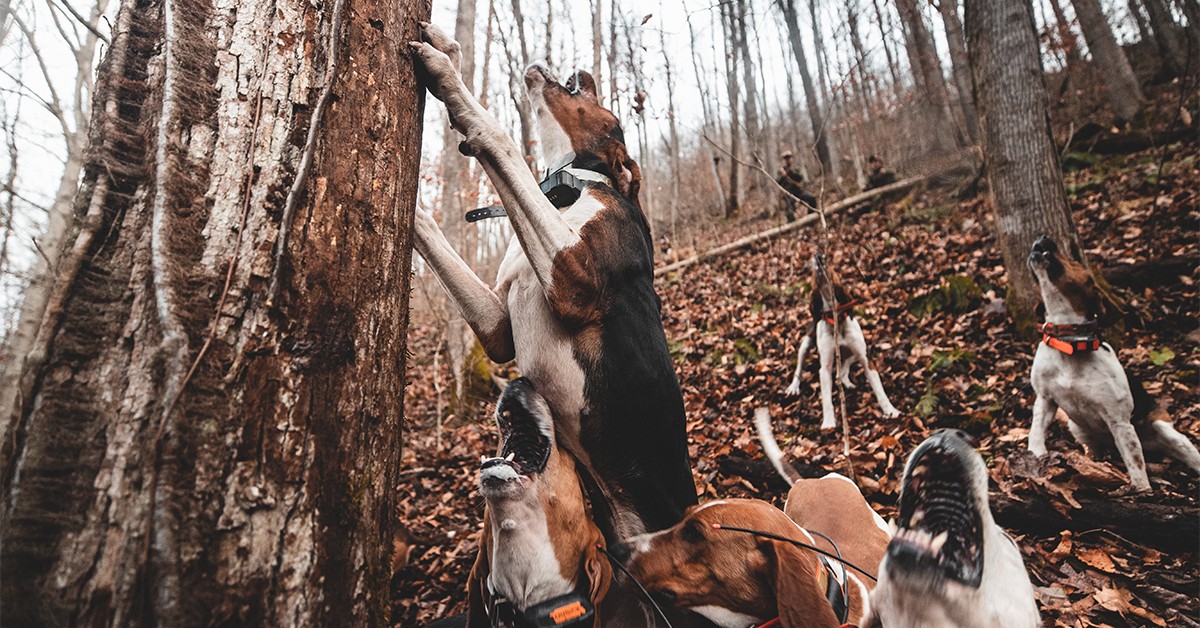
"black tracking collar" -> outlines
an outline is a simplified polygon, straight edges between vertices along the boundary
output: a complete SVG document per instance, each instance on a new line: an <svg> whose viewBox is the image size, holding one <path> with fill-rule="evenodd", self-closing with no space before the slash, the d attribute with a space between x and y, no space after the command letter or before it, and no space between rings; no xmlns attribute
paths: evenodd
<svg viewBox="0 0 1200 628"><path fill-rule="evenodd" d="M539 183L539 188L555 207L560 209L571 205L578 200L584 188L593 183L612 186L612 176L607 166L597 155L590 153L571 153L558 161L544 180ZM507 216L505 209L498 204L469 211L465 215L467 222L474 222L489 218ZM619 125L613 132L620 133Z"/></svg>
<svg viewBox="0 0 1200 628"><path fill-rule="evenodd" d="M587 597L576 590L565 595L549 599L520 612L506 599L495 593L488 610L489 618L493 627L516 628L557 628L590 625L594 616L594 606Z"/></svg>

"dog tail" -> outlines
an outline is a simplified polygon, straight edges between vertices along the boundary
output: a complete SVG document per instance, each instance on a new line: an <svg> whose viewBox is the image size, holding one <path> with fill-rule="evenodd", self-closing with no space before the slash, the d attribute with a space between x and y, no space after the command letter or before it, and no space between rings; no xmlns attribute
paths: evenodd
<svg viewBox="0 0 1200 628"><path fill-rule="evenodd" d="M755 412L754 421L761 445L766 455L777 471L790 486L802 478L797 470L783 459L783 453L774 436L771 426L771 419L769 411L764 407L758 407Z"/></svg>

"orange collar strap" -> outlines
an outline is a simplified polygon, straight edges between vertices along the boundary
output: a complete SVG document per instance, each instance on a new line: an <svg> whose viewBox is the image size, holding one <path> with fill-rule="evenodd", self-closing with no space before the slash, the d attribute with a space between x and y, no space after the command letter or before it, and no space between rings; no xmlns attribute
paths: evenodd
<svg viewBox="0 0 1200 628"><path fill-rule="evenodd" d="M1049 323L1043 323L1038 329L1043 335L1042 342L1054 349L1068 355L1072 355L1077 352L1086 352L1100 350L1101 344L1093 322L1072 325L1057 325Z"/></svg>
<svg viewBox="0 0 1200 628"><path fill-rule="evenodd" d="M839 303L833 311L827 310L823 312L823 319L828 323L832 325L842 322L848 316L852 308L860 302L856 298L843 303Z"/></svg>

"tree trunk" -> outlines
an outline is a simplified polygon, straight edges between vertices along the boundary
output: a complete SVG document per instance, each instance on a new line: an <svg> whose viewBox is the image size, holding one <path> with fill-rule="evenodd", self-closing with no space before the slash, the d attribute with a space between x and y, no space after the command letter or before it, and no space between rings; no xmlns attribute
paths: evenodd
<svg viewBox="0 0 1200 628"><path fill-rule="evenodd" d="M1078 67L1081 60L1078 41L1071 27L1070 23L1066 18L1061 4L1062 0L1048 0L1055 16L1056 28L1066 59L1068 70Z"/></svg>
<svg viewBox="0 0 1200 628"><path fill-rule="evenodd" d="M593 0L592 13L592 71L597 93L597 99L602 102L600 91L603 84L602 75L602 49L603 45L601 12L602 14L602 0Z"/></svg>
<svg viewBox="0 0 1200 628"><path fill-rule="evenodd" d="M417 21L429 19L429 4L420 1L336 0L322 5L148 1L122 7L95 91L91 142L75 207L82 223L64 255L35 356L22 377L22 402L12 429L3 436L0 560L5 568L0 607L6 625L386 625L401 444L411 219L416 194L423 98L403 43L417 38Z"/></svg>
<svg viewBox="0 0 1200 628"><path fill-rule="evenodd" d="M1063 184L1061 170L1050 127L1047 94L1033 17L1028 0L965 0L965 25L969 56L981 124L983 150L997 235L1011 286L1009 305L1022 329L1031 329L1034 309L1039 300L1037 287L1024 264L1033 241L1042 234L1050 235L1066 250L1079 250Z"/></svg>
<svg viewBox="0 0 1200 628"><path fill-rule="evenodd" d="M968 134L972 143L978 143L979 139L978 120L973 100L968 57L961 22L958 16L958 0L939 0L938 8L942 16L951 60L954 79L959 98L959 103L966 125Z"/></svg>
<svg viewBox="0 0 1200 628"><path fill-rule="evenodd" d="M1105 77L1103 81L1108 99L1118 119L1129 122L1139 111L1144 100L1139 83L1134 74L1125 53L1118 45L1108 22L1101 10L1098 0L1072 0L1080 26L1098 72Z"/></svg>
<svg viewBox="0 0 1200 628"><path fill-rule="evenodd" d="M898 64L896 61L889 42L890 36L888 25L878 0L872 0L873 6L881 33L882 37L882 46L884 50L888 65L889 72L893 81L893 91L899 96L902 85L899 73Z"/></svg>
<svg viewBox="0 0 1200 628"><path fill-rule="evenodd" d="M906 34L906 47L926 113L924 123L933 133L935 149L941 152L950 151L964 143L949 106L949 94L933 40L915 0L896 0L897 9Z"/></svg>
<svg viewBox="0 0 1200 628"><path fill-rule="evenodd" d="M725 218L731 218L737 214L739 205L739 168L741 127L739 112L740 107L739 82L737 77L738 61L740 50L737 39L736 10L730 3L722 3L721 8L721 17L725 32L726 50L726 78L730 115L730 150L729 181L725 206Z"/></svg>
<svg viewBox="0 0 1200 628"><path fill-rule="evenodd" d="M1182 30L1175 22L1172 16L1170 8L1164 0L1141 0L1147 12L1155 41L1167 67L1176 76L1183 76L1187 65L1187 43L1184 39Z"/></svg>
<svg viewBox="0 0 1200 628"><path fill-rule="evenodd" d="M746 139L749 149L747 157L751 163L764 164L764 148L762 140L762 128L759 117L757 85L757 73L748 40L746 0L736 0L736 26L735 33L740 51L740 57L742 64L742 78L745 95L744 99ZM748 183L749 188L757 187L752 183Z"/></svg>
<svg viewBox="0 0 1200 628"><path fill-rule="evenodd" d="M822 168L822 175L832 176L834 171L821 109L818 103L815 89L800 37L800 28L794 0L776 0L787 28L789 41L799 69L818 157Z"/></svg>
<svg viewBox="0 0 1200 628"><path fill-rule="evenodd" d="M674 97L675 83L665 31L660 31L660 42L662 50L667 91L667 115L669 135L668 140L670 155L671 172L670 183L669 220L671 237L675 238L677 231L677 218L680 190L680 183L682 178L681 155L681 148L677 125L675 104Z"/></svg>
<svg viewBox="0 0 1200 628"><path fill-rule="evenodd" d="M475 267L474 248L467 238L474 230L464 221L464 213L475 208L477 198L476 187L472 182L470 161L459 152L457 142L445 140L441 157L443 190L442 199L442 228L448 240L455 245L469 265ZM456 412L461 412L465 379L468 369L467 359L475 343L475 337L462 315L458 306L450 299L446 299L443 305L448 359L454 376ZM459 42L461 55L460 70L463 82L470 88L474 87L475 54L474 39L477 0L459 0L455 28L455 40ZM447 120L443 127L443 138L453 138L455 133Z"/></svg>

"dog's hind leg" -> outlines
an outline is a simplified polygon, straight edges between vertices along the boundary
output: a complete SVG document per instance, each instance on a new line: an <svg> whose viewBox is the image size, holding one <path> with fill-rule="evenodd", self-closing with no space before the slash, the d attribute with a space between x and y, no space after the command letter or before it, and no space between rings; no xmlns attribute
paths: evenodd
<svg viewBox="0 0 1200 628"><path fill-rule="evenodd" d="M595 264L585 247L576 247L582 240L542 192L516 144L508 133L487 110L482 107L464 84L452 57L458 53L458 43L430 23L424 27L425 42L410 43L431 79L427 83L428 90L445 104L452 126L465 136L459 151L477 158L500 197L516 234L552 307L568 303L573 310L589 310L598 296ZM571 260L564 260L563 269L556 273L554 259L567 249L573 249Z"/></svg>
<svg viewBox="0 0 1200 628"><path fill-rule="evenodd" d="M1116 445L1131 481L1132 488L1136 491L1147 491L1151 490L1148 479L1142 447L1134 426L1126 420L1122 421L1106 421L1111 431Z"/></svg>
<svg viewBox="0 0 1200 628"><path fill-rule="evenodd" d="M1146 446L1163 452L1190 467L1195 474L1200 475L1200 452L1197 448L1189 439L1174 428L1170 422L1154 420L1150 422L1147 438Z"/></svg>
<svg viewBox="0 0 1200 628"><path fill-rule="evenodd" d="M1037 395L1033 409L1031 426L1029 433L1027 447L1030 452L1039 457L1046 455L1046 430L1050 420L1054 417L1058 407L1055 401L1043 395Z"/></svg>
<svg viewBox="0 0 1200 628"><path fill-rule="evenodd" d="M852 351L863 367L869 384L885 417L892 418L900 416L900 412L891 403L883 387L879 374L873 367L867 355L866 343L860 326L856 320L848 318L846 322L845 338Z"/></svg>
<svg viewBox="0 0 1200 628"><path fill-rule="evenodd" d="M480 341L491 360L502 363L513 359L515 352L513 344L511 323L504 299L480 280L477 276L455 251L447 240L428 210L418 208L415 216L414 231L415 246L449 294Z"/></svg>

